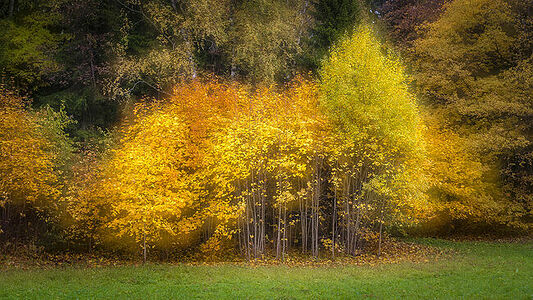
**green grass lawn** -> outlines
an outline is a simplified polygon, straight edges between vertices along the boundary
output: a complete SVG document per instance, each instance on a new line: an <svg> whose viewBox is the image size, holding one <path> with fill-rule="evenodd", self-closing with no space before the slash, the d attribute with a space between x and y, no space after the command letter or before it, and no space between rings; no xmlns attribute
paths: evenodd
<svg viewBox="0 0 533 300"><path fill-rule="evenodd" d="M0 298L31 298L36 299L55 298L140 299L169 298L188 299L195 298L224 299L261 298L265 299L320 298L328 299L335 298L432 298L533 299L533 243L452 242L426 239L417 241L438 247L454 249L457 253L451 257L425 263L384 264L376 266L291 267L285 266L265 266L257 267L233 265L212 266L158 265L91 268L87 269L71 267L52 269L34 269L30 270L10 269L0 270Z"/></svg>

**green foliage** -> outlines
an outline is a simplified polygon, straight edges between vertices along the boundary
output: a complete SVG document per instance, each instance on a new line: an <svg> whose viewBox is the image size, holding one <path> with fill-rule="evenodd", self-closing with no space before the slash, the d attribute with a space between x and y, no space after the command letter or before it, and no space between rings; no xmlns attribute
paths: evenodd
<svg viewBox="0 0 533 300"><path fill-rule="evenodd" d="M109 99L102 95L96 90L89 86L81 88L72 88L68 90L64 90L48 95L43 95L39 97L39 106L49 106L56 110L62 110L76 122L67 127L69 134L78 142L86 142L90 140L89 136L94 135L98 135L98 128L108 128L117 122L119 108L116 102L109 101Z"/></svg>
<svg viewBox="0 0 533 300"><path fill-rule="evenodd" d="M15 16L14 18L0 19L0 69L3 76L8 76L14 79L17 86L29 91L34 91L41 87L49 85L48 78L62 70L62 65L54 59L54 54L58 51L59 45L65 38L54 29L60 21L60 16L54 8L53 4L39 1L36 8L28 13Z"/></svg>
<svg viewBox="0 0 533 300"><path fill-rule="evenodd" d="M351 35L354 28L358 25L361 18L362 12L365 8L364 4L359 0L314 0L312 3L312 14L314 21L311 30L308 52L304 54L306 58L308 66L311 70L315 70L319 68L323 59L327 56L330 47L345 36Z"/></svg>
<svg viewBox="0 0 533 300"><path fill-rule="evenodd" d="M15 1L15 14L11 17L0 20L1 41L0 46L0 69L2 80L12 85L17 89L32 96L34 107L49 105L57 110L64 108L67 114L78 122L70 125L69 132L77 137L77 130L81 129L86 130L95 126L109 126L117 116L116 105L103 98L102 84L109 75L109 65L114 56L110 48L116 38L117 24L121 19L114 16L116 7L104 1L54 0L56 1Z"/></svg>
<svg viewBox="0 0 533 300"><path fill-rule="evenodd" d="M252 1L245 1L236 8L234 26L231 30L231 41L229 41L232 53L232 63L236 64L256 82L263 81L270 83L276 79L281 82L286 81L294 76L294 65L296 57L302 50L300 41L306 28L306 17L304 13L306 2L301 0L281 1L273 1L256 0Z"/></svg>

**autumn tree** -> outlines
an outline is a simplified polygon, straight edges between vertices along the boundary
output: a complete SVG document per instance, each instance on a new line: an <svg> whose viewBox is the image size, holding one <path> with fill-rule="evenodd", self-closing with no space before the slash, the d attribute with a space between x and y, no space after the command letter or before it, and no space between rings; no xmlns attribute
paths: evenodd
<svg viewBox="0 0 533 300"><path fill-rule="evenodd" d="M413 42L423 33L425 24L435 21L443 11L443 5L450 1L444 0L425 0L421 1L417 0L387 0L380 8L380 12L386 25L388 26L388 33L401 49L406 50L410 50L413 46Z"/></svg>
<svg viewBox="0 0 533 300"><path fill-rule="evenodd" d="M305 81L296 81L290 85L286 91L280 93L271 88L263 88L253 93L241 95L239 114L225 121L228 123L213 136L213 164L209 169L213 171L218 184L215 189L242 207L238 238L241 250L248 259L258 259L268 254L268 249L271 244L279 260L285 259L289 247L294 244L294 239L299 239L302 248L305 252L311 244L306 242L308 237L307 221L317 222L318 218L318 203L314 207L313 221L306 214L311 207L310 194L315 191L315 202L319 196L313 181L316 166L313 162L319 160L321 136L326 132L321 132L324 122L318 109L316 88L312 83ZM319 243L317 230L313 238L315 247ZM301 231L296 222L304 224ZM290 236L301 233L301 238ZM267 237L273 237L272 245Z"/></svg>
<svg viewBox="0 0 533 300"><path fill-rule="evenodd" d="M148 247L167 241L172 245L177 235L184 235L197 227L194 212L198 204L197 199L201 192L196 186L196 182L187 167L186 128L181 118L158 110L134 121L132 125L124 128L124 136L118 148L114 150L103 171L101 189L110 209L104 225L117 235L133 239L143 247L143 261L146 261ZM142 113L143 107L138 107L138 116Z"/></svg>
<svg viewBox="0 0 533 300"><path fill-rule="evenodd" d="M493 197L498 188L494 181L486 176L490 176L489 168L477 154L468 147L468 141L452 130L446 127L445 122L439 119L438 114L426 112L424 122L427 127L424 131L424 137L427 147L427 160L425 164L425 172L428 177L428 196L435 214L423 221L427 227L422 227L430 231L437 231L443 234L452 232L454 227L465 227L486 221L497 222L498 212L502 210L502 203Z"/></svg>
<svg viewBox="0 0 533 300"><path fill-rule="evenodd" d="M36 111L31 110L23 99L3 86L0 86L0 171L2 175L0 181L2 228L3 238L17 238L23 231L30 232L35 229L35 236L48 228L45 223L39 228L29 225L33 222L52 221L50 218L59 210L58 203L62 190L62 183L71 149L71 143L62 131L66 123L65 116L48 109Z"/></svg>
<svg viewBox="0 0 533 300"><path fill-rule="evenodd" d="M424 208L424 201L414 176L417 171L417 164L424 150L421 135L421 123L415 98L409 93L404 71L398 60L386 54L370 28L366 26L360 26L352 36L346 38L333 49L328 60L321 71L321 104L336 127L336 135L342 139L336 146L341 147L335 159L336 187L339 202L336 206L344 208L340 214L343 230L341 234L346 252L354 255L358 248L358 241L363 235L364 230L377 221L381 232L382 224L385 220L401 220L406 208ZM403 217L411 218L413 214L407 213Z"/></svg>
<svg viewBox="0 0 533 300"><path fill-rule="evenodd" d="M483 176L487 184L496 184L500 187L495 190L487 190L489 197L502 202L502 209L494 213L500 216L499 224L506 224L516 228L521 228L530 221L531 198L528 193L518 192L521 188L510 188L516 184L513 178L528 178L529 170L528 156L531 148L530 121L532 116L531 85L527 77L531 72L530 64L531 45L523 42L530 26L524 17L523 10L527 6L531 7L531 2L519 3L512 1L467 1L455 0L444 6L444 11L439 19L427 25L427 33L415 41L416 69L416 84L420 89L429 107L445 121L445 126L465 138L466 149L481 159L483 165L487 167ZM488 223L494 224L493 220L487 220ZM522 174L517 176L511 174Z"/></svg>
<svg viewBox="0 0 533 300"><path fill-rule="evenodd" d="M104 163L110 149L116 147L117 139L117 134L108 133L104 135L106 139L99 139L97 143L85 144L83 148L79 148L72 156L73 162L70 163L68 174L64 180L65 188L63 192L63 196L59 202L60 209L57 216L61 224L67 242L70 249L80 249L90 251L99 246L104 246L105 240L105 223L107 220L106 215L110 210L109 204L102 195L100 187L102 180L103 171L105 167Z"/></svg>

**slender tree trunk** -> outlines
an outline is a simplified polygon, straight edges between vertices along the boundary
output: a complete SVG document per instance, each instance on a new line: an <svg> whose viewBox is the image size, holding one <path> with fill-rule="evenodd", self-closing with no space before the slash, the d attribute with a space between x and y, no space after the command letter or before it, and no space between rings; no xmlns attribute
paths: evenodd
<svg viewBox="0 0 533 300"><path fill-rule="evenodd" d="M254 194L253 198L252 196L253 202L253 221L254 227L253 225L254 231L253 241L254 259L256 259L258 258L258 231L257 212L257 203L255 195L255 192L253 192Z"/></svg>
<svg viewBox="0 0 533 300"><path fill-rule="evenodd" d="M350 250L351 226L351 212L349 200L351 197L350 189L351 187L351 177L347 175L347 184L345 196L345 232L346 230L345 239L345 252L348 256L350 254Z"/></svg>
<svg viewBox="0 0 533 300"><path fill-rule="evenodd" d="M332 259L335 260L335 244L336 224L336 214L337 196L337 192L335 184L334 186L334 190L335 188L334 194L334 198L332 218Z"/></svg>
<svg viewBox="0 0 533 300"><path fill-rule="evenodd" d="M239 252L242 254L244 250L243 246L242 237L244 230L243 226L241 226L241 221L242 217L239 217L237 220L237 227L239 231L238 232L238 236Z"/></svg>
<svg viewBox="0 0 533 300"><path fill-rule="evenodd" d="M187 51L189 51L188 55L188 59L190 66L191 78L194 79L198 76L197 75L196 64L194 60L194 48L195 46L193 40L192 34L185 29L181 29L183 30L180 30L182 37L185 42L187 49ZM173 42L172 44L174 49L176 48Z"/></svg>
<svg viewBox="0 0 533 300"><path fill-rule="evenodd" d="M381 253L382 236L383 218L384 210L382 207L381 212L379 228L379 234L378 251L378 257L380 257Z"/></svg>
<svg viewBox="0 0 533 300"><path fill-rule="evenodd" d="M315 235L316 221L315 217L316 211L315 207L316 205L316 192L317 194L316 188L316 184L313 190L311 208L311 254L314 258L315 254ZM316 177L315 175L315 179L316 181Z"/></svg>
<svg viewBox="0 0 533 300"><path fill-rule="evenodd" d="M95 69L94 60L94 54L92 48L90 50L90 63L91 75L91 79L93 87L94 88L96 88L96 77L95 73L96 73Z"/></svg>
<svg viewBox="0 0 533 300"><path fill-rule="evenodd" d="M230 68L230 77L232 80L236 78L237 72L236 60L235 45L231 46ZM232 0L230 3L229 13L230 19L229 17L230 23L230 28L234 28L235 24L235 9L238 4L238 1ZM236 37L232 37L233 40Z"/></svg>
<svg viewBox="0 0 533 300"><path fill-rule="evenodd" d="M315 186L313 190L312 205L312 241L311 239L312 247L312 254L314 258L318 258L319 238L319 217L320 205L321 183L321 174L320 170L321 166L320 160L318 157L315 161Z"/></svg>
<svg viewBox="0 0 533 300"><path fill-rule="evenodd" d="M256 192L252 187L252 206L250 207L254 210L252 210L252 214L253 218L252 217L253 227L254 233L252 238L253 246L254 259L257 259L257 245L258 237L257 239L258 234L257 215L257 205L256 196ZM254 173L252 169L252 177L251 182L254 183Z"/></svg>
<svg viewBox="0 0 533 300"><path fill-rule="evenodd" d="M234 47L232 47L231 54L231 59L230 74L230 78L234 80L237 74L237 68L235 60L236 60L235 56L235 51ZM233 19L232 22L233 24Z"/></svg>
<svg viewBox="0 0 533 300"><path fill-rule="evenodd" d="M306 206L307 200L307 195L304 195L300 200L300 213L301 233L301 238L302 254L306 253L307 247L307 204Z"/></svg>
<svg viewBox="0 0 533 300"><path fill-rule="evenodd" d="M8 16L11 17L13 16L14 12L15 0L10 0L9 3L9 9Z"/></svg>
<svg viewBox="0 0 533 300"><path fill-rule="evenodd" d="M360 226L361 214L361 209L358 205L357 210L357 212L356 219L353 232L353 238L352 247L353 245L352 255L355 255L356 253L358 241L359 230Z"/></svg>
<svg viewBox="0 0 533 300"><path fill-rule="evenodd" d="M246 196L246 208L245 206L246 214L246 219L244 223L246 226L246 237L245 241L246 245L246 252L248 261L252 260L251 259L250 242L250 232L251 234L250 227L250 207L251 203L250 198L250 186L248 183L248 192Z"/></svg>
<svg viewBox="0 0 533 300"><path fill-rule="evenodd" d="M177 11L176 0L170 0L171 4L172 7L174 11Z"/></svg>
<svg viewBox="0 0 533 300"><path fill-rule="evenodd" d="M284 206L283 227L283 240L282 256L282 260L285 261L285 256L287 248L287 209L286 202L284 202Z"/></svg>
<svg viewBox="0 0 533 300"><path fill-rule="evenodd" d="M266 241L265 234L266 227L265 225L266 219L265 221L266 213L266 201L265 197L266 189L266 182L264 174L263 174L262 178L261 191L261 196L260 194L261 200L261 224L260 222L261 228L261 241L260 239L261 246L260 251L261 255L263 255L265 250L265 245Z"/></svg>
<svg viewBox="0 0 533 300"><path fill-rule="evenodd" d="M146 240L146 233L144 229L143 230L143 265L146 264L147 257Z"/></svg>
<svg viewBox="0 0 533 300"><path fill-rule="evenodd" d="M278 259L279 260L281 256L280 254L281 250L281 212L282 208L281 207L281 203L279 203L278 213L278 217L277 236L276 255L276 259Z"/></svg>

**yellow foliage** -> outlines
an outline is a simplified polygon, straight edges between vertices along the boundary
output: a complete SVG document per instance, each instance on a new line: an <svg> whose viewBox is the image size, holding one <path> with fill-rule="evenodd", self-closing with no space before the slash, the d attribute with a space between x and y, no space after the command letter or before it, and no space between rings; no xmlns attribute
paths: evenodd
<svg viewBox="0 0 533 300"><path fill-rule="evenodd" d="M52 204L60 195L59 171L55 168L60 154L55 147L54 142L48 138L48 130L38 114L27 109L23 99L8 91L4 86L0 86L0 207L7 203L18 205L28 203L37 207Z"/></svg>

